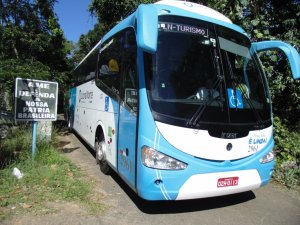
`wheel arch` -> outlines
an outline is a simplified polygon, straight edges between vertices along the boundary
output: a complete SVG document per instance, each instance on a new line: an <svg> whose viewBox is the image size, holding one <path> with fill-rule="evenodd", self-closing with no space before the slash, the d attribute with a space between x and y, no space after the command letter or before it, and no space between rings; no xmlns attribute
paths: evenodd
<svg viewBox="0 0 300 225"><path fill-rule="evenodd" d="M94 138L94 144L96 140L96 138L102 137L101 136L102 133L105 141L106 139L106 135L104 127L104 123L103 125L102 121L98 121L96 126Z"/></svg>
<svg viewBox="0 0 300 225"><path fill-rule="evenodd" d="M102 137L104 140L104 145L106 146L106 134L104 126L102 122L100 120L97 124L96 131L95 129L94 144L94 148L96 156L96 163L100 165L100 169L103 173L107 175L110 174L111 170L111 168L108 163L106 159L106 149L108 149L105 146L103 153L103 157L102 155L101 159L98 159L98 153L96 149L96 142L98 137L100 142Z"/></svg>

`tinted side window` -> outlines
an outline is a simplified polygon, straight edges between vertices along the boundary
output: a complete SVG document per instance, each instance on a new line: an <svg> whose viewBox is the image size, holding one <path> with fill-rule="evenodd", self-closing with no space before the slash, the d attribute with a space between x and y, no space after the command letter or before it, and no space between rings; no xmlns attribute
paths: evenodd
<svg viewBox="0 0 300 225"><path fill-rule="evenodd" d="M123 63L122 78L123 76L122 89L121 97L124 102L125 102L125 106L129 107L133 112L137 112L138 101L137 80L136 55L137 50L136 43L136 39L135 34L133 29L129 29L125 31L124 32L124 43L123 48L124 46L123 59Z"/></svg>
<svg viewBox="0 0 300 225"><path fill-rule="evenodd" d="M117 34L116 36L110 39L101 45L99 60L98 67L98 72L100 81L98 83L101 89L113 98L118 98L120 94L120 82L121 60L121 52L123 41L121 34Z"/></svg>
<svg viewBox="0 0 300 225"><path fill-rule="evenodd" d="M85 82L94 78L95 78L97 67L97 60L98 56L99 48L97 48L77 67L74 71L74 80L73 80L77 85Z"/></svg>

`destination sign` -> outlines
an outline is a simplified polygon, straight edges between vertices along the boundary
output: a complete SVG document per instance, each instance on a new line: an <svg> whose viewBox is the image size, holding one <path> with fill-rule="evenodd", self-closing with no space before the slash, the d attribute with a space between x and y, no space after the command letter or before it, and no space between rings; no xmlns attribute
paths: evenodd
<svg viewBox="0 0 300 225"><path fill-rule="evenodd" d="M183 24L174 23L166 22L162 22L158 24L160 30L172 32L184 33L188 33L196 35L199 35L204 37L208 37L208 29L204 28L197 27L189 25Z"/></svg>

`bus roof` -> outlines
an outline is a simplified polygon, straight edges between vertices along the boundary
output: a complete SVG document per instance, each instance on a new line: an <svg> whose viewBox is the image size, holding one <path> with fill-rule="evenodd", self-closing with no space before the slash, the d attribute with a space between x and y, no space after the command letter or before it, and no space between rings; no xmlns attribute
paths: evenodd
<svg viewBox="0 0 300 225"><path fill-rule="evenodd" d="M204 16L205 16L219 20L229 23L232 23L232 21L224 15L217 11L208 7L195 3L185 1L167 0L164 0L157 2L154 4L163 5L164 5L178 8L185 11L190 12Z"/></svg>
<svg viewBox="0 0 300 225"><path fill-rule="evenodd" d="M215 10L205 6L195 3L185 1L169 0L163 0L157 2L153 4L147 4L147 6L156 8L157 15L173 15L194 18L199 19L217 24L223 26L227 27L245 35L246 35L245 31L239 26L233 24L231 20L224 15ZM135 27L136 20L139 8L135 12L125 19L119 23L103 37L102 42L106 41L108 39L113 35L118 32L128 27Z"/></svg>
<svg viewBox="0 0 300 225"><path fill-rule="evenodd" d="M154 9L155 9L157 16L162 15L171 15L187 17L202 20L216 24L229 28L243 34L247 36L246 32L239 26L233 24L229 18L215 10L205 6L199 4L186 1L170 0L163 0L157 2L153 4L146 4L148 5L141 4L137 9L137 10L116 25L105 35L103 37L97 44L88 54L77 66L78 67L99 45L107 40L115 34L124 29L130 27L135 28L139 10L141 7L141 5Z"/></svg>

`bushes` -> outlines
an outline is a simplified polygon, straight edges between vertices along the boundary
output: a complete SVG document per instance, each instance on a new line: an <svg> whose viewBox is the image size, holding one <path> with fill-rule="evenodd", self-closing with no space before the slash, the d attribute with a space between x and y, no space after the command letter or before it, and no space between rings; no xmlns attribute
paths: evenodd
<svg viewBox="0 0 300 225"><path fill-rule="evenodd" d="M93 181L88 180L81 170L74 165L54 147L52 143L40 142L37 145L37 153L34 160L31 159L31 135L30 128L23 128L14 131L11 139L7 139L0 144L0 156L2 169L0 167L0 221L12 215L24 212L46 213L54 210L47 206L46 202L69 201L73 201L87 206L92 210L103 210L103 204L98 202L93 202L90 198L91 194L91 190L94 184ZM13 167L17 167L24 175L23 178L19 180L12 176Z"/></svg>
<svg viewBox="0 0 300 225"><path fill-rule="evenodd" d="M300 185L300 130L298 126L292 132L278 117L274 117L274 134L275 144L276 160L277 160L274 173L273 178L281 183L282 183L289 187L293 186Z"/></svg>
<svg viewBox="0 0 300 225"><path fill-rule="evenodd" d="M31 132L28 132L28 131L25 127L20 129L14 130L12 138L8 138L3 140L1 140L0 147L0 169L4 168L9 165L16 163L25 158L29 157L29 151L31 148Z"/></svg>

